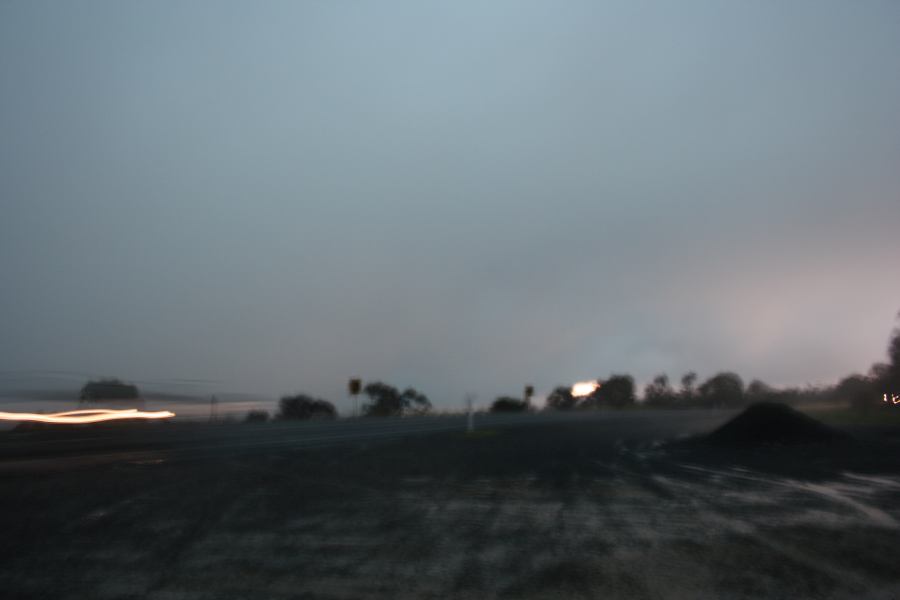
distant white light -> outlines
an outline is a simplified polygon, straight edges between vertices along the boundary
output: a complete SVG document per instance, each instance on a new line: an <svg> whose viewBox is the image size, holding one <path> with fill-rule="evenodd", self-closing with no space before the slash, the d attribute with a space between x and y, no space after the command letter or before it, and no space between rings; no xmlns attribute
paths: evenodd
<svg viewBox="0 0 900 600"><path fill-rule="evenodd" d="M578 382L573 385L571 389L571 393L573 397L583 397L591 394L600 387L599 383L596 381L586 381L584 382Z"/></svg>

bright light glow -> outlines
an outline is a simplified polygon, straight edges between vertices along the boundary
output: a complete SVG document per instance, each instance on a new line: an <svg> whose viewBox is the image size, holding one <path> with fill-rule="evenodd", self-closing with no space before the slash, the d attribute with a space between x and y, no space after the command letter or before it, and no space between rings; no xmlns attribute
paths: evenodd
<svg viewBox="0 0 900 600"><path fill-rule="evenodd" d="M599 383L596 381L587 381L585 382L578 382L573 385L571 389L571 393L573 397L583 397L591 394L600 387Z"/></svg>
<svg viewBox="0 0 900 600"><path fill-rule="evenodd" d="M0 412L0 420L23 421L34 421L47 423L68 424L81 424L124 419L164 419L174 417L174 413L167 411L146 412L133 409L114 410L110 409L88 409L65 412L47 414L35 413L18 413Z"/></svg>
<svg viewBox="0 0 900 600"><path fill-rule="evenodd" d="M895 405L900 404L900 395L892 394L890 394L890 399L889 396L886 392L883 397L884 401L885 402L889 402Z"/></svg>

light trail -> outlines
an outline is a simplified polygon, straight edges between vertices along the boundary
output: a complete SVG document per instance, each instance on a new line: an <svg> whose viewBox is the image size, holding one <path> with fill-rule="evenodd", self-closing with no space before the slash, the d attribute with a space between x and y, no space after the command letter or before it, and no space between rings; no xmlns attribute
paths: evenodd
<svg viewBox="0 0 900 600"><path fill-rule="evenodd" d="M884 402L889 402L895 405L900 404L900 395L890 394L890 399L889 396L886 392L883 396Z"/></svg>
<svg viewBox="0 0 900 600"><path fill-rule="evenodd" d="M571 395L574 397L583 397L588 396L601 386L598 381L586 381L584 382L578 382L573 385L571 389Z"/></svg>
<svg viewBox="0 0 900 600"><path fill-rule="evenodd" d="M61 424L82 424L125 419L165 419L174 417L175 413L168 411L147 412L136 409L124 409L120 410L108 409L85 409L65 412L45 414L41 413L20 413L0 412L0 420L17 421L30 421Z"/></svg>

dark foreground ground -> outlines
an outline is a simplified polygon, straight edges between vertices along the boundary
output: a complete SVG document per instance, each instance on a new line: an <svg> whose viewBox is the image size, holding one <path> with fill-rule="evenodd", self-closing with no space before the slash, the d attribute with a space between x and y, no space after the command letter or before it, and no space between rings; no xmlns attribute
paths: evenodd
<svg viewBox="0 0 900 600"><path fill-rule="evenodd" d="M644 415L632 418L488 428L474 433L446 432L391 441L355 442L332 448L272 447L259 451L190 459L168 454L62 469L0 470L0 591L7 598L143 598L166 599L239 598L900 598L900 436L897 429L855 427L858 441L826 447L729 449L687 443L665 444L662 439L683 428L671 423L680 417Z"/></svg>

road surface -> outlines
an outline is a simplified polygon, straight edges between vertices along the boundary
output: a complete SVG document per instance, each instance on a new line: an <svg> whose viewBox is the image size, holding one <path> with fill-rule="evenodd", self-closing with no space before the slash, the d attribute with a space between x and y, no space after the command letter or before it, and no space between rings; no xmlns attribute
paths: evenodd
<svg viewBox="0 0 900 600"><path fill-rule="evenodd" d="M139 427L5 434L0 438L0 587L9 598L193 600L262 597L274 600L372 598L399 600L425 598L497 599L594 598L888 599L900 597L900 581L895 558L900 539L900 468L873 469L875 459L896 454L897 443L858 447L858 468L849 468L841 452L770 449L767 465L718 459L719 449L688 450L652 442L709 431L731 417L732 412L625 410L586 413L478 416L476 435L466 436L464 416L342 420L334 422L245 424L157 423ZM842 458L821 476L823 460ZM788 476L780 472L789 465L799 466Z"/></svg>
<svg viewBox="0 0 900 600"><path fill-rule="evenodd" d="M450 431L466 431L466 416L461 415L395 418L370 418L307 422L278 422L251 424L220 424L165 422L139 423L132 426L88 427L64 431L8 432L0 436L0 472L65 469L106 463L182 459L201 459L285 449L324 447L371 442ZM611 443L619 439L643 441L674 438L712 430L735 414L731 411L685 410L675 411L642 411L630 410L516 415L477 414L474 420L476 429L539 426L543 424L582 421L596 422L598 435Z"/></svg>

